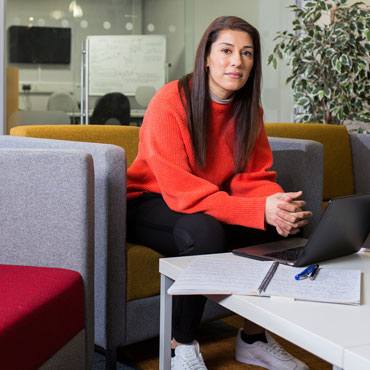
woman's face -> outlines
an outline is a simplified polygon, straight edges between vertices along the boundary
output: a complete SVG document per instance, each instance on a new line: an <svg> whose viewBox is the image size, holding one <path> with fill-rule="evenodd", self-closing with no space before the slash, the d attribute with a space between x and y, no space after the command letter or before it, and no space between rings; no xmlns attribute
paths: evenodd
<svg viewBox="0 0 370 370"><path fill-rule="evenodd" d="M254 48L253 41L250 35L246 32L238 30L227 30L220 31L218 37L211 47L210 53L206 60L206 67L209 67L208 76L209 87L212 93L221 99L226 99L234 92L243 87L247 81L253 66L254 58Z"/></svg>

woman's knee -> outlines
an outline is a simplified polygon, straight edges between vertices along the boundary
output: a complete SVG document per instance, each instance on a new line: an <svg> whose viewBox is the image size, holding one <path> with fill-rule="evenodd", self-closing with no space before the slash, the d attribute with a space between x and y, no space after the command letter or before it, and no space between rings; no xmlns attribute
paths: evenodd
<svg viewBox="0 0 370 370"><path fill-rule="evenodd" d="M224 252L226 247L226 238L224 229L221 223L213 217L202 213L198 213L194 214L186 214L177 222L174 228L173 233L176 245L178 249L179 255L197 255Z"/></svg>

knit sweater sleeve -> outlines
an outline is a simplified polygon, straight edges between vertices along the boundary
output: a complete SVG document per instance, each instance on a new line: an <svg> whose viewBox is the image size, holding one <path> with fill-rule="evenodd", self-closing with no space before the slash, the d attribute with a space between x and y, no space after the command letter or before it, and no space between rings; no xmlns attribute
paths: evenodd
<svg viewBox="0 0 370 370"><path fill-rule="evenodd" d="M230 188L234 194L230 194L214 183L193 173L194 163L188 130L180 113L168 104L157 105L155 109L150 109L143 124L140 140L139 153L145 157L145 162L150 170L150 176L154 179L147 179L147 183L156 183L149 191L156 191L161 193L168 206L175 211L185 213L194 213L201 212L208 214L225 223L260 229L265 229L265 203L266 195L280 190L275 186L267 186L269 179L262 179L263 175L256 175L262 178L254 180L260 181L261 186L266 187L266 191L251 191L252 186L246 191L242 190L245 180L241 175L239 179L232 180ZM152 107L157 102L153 100ZM148 187L144 190L148 191Z"/></svg>

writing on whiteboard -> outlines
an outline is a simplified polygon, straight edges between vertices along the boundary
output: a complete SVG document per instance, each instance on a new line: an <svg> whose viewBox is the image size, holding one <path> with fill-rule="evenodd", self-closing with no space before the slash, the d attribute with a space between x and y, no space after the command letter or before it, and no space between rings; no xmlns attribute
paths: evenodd
<svg viewBox="0 0 370 370"><path fill-rule="evenodd" d="M166 37L162 35L124 35L122 36L90 36L87 38L88 42L89 90L89 95L103 95L110 92L121 92L127 95L134 95L138 86L152 86L157 90L164 85L165 81Z"/></svg>

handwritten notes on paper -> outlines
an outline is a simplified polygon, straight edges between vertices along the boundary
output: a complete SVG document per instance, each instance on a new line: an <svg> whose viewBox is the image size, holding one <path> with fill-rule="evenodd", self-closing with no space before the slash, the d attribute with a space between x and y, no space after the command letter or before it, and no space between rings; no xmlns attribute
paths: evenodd
<svg viewBox="0 0 370 370"><path fill-rule="evenodd" d="M269 261L257 261L245 259L225 260L219 258L198 256L194 259L182 274L169 289L169 294L250 294L257 294L258 287L273 263Z"/></svg>
<svg viewBox="0 0 370 370"><path fill-rule="evenodd" d="M280 265L274 276L265 293L269 295L292 297L301 300L318 301L332 303L339 303L360 304L361 272L356 270L334 270L321 268L315 280L306 279L292 282L292 267L284 265ZM294 271L303 269L293 268Z"/></svg>
<svg viewBox="0 0 370 370"><path fill-rule="evenodd" d="M170 288L167 293L172 294L226 294L259 295L258 288L273 262L267 261L261 261L245 258L226 259L218 257L197 256L188 266ZM294 276L303 269L280 264L272 279L263 295L272 296L287 297L302 300L349 304L360 304L361 280L361 272L357 270L343 270L321 269L316 279L312 281L309 279L297 281Z"/></svg>

